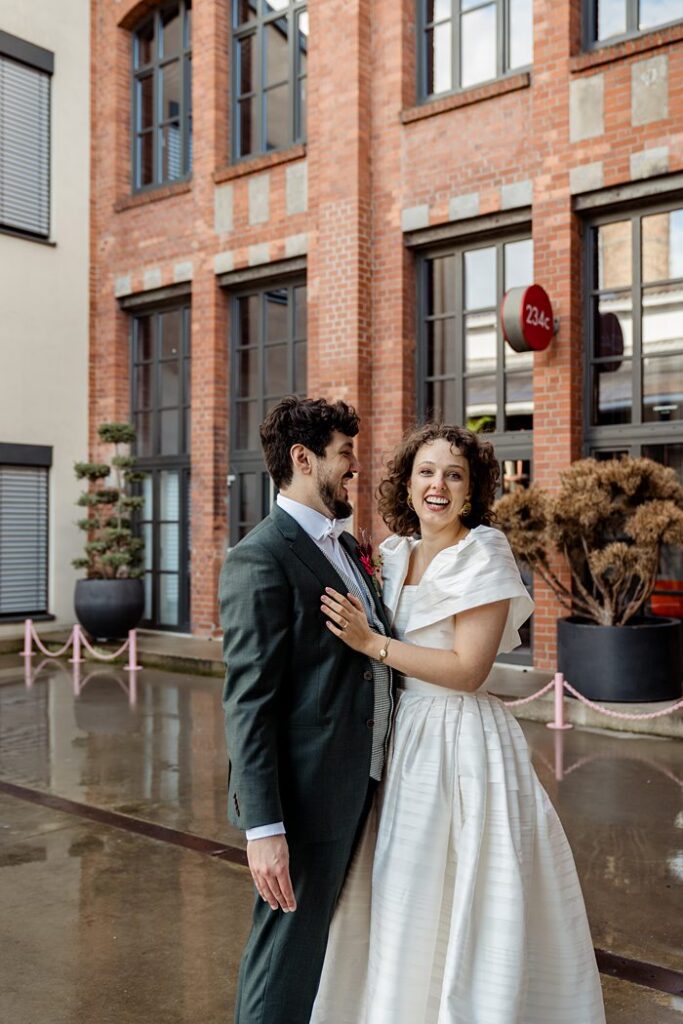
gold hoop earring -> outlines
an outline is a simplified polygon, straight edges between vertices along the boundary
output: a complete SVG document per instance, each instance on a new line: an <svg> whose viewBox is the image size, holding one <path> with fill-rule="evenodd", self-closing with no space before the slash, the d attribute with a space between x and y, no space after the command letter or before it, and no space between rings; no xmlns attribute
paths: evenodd
<svg viewBox="0 0 683 1024"><path fill-rule="evenodd" d="M408 492L407 499L407 503L409 508L410 508L414 513L415 509L410 492Z"/></svg>
<svg viewBox="0 0 683 1024"><path fill-rule="evenodd" d="M466 517L470 515L472 511L472 505L468 499L463 505L460 511L460 517Z"/></svg>

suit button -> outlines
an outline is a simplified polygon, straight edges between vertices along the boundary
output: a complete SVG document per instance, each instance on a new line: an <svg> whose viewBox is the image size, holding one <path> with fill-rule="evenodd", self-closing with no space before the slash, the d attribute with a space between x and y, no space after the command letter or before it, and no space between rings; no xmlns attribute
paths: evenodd
<svg viewBox="0 0 683 1024"><path fill-rule="evenodd" d="M364 673L364 679L367 681L371 681L373 678L373 674L371 670L366 670Z"/></svg>
<svg viewBox="0 0 683 1024"><path fill-rule="evenodd" d="M374 728L375 723L375 719L369 718L366 722L367 727L370 729Z"/></svg>

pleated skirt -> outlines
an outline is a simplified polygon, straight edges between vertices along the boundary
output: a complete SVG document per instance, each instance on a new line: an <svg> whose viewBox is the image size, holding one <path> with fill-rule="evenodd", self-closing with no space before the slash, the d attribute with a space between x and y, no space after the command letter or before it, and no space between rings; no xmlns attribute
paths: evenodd
<svg viewBox="0 0 683 1024"><path fill-rule="evenodd" d="M443 695L443 689L408 679L397 709L392 752L384 784L351 867L331 928L323 975L310 1024L605 1024L603 1001L585 907L571 851L554 808L535 775L521 728L499 700L485 694Z"/></svg>

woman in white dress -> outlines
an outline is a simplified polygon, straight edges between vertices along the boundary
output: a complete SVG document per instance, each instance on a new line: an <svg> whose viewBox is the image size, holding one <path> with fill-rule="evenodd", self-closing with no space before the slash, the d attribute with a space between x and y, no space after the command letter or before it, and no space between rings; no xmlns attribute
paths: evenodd
<svg viewBox="0 0 683 1024"><path fill-rule="evenodd" d="M380 510L393 535L381 545L385 603L394 622L395 638L389 641L370 629L361 605L353 596L328 591L322 601L328 628L350 647L377 659L386 649L386 663L401 674L390 759L381 793L352 864L333 923L321 983L310 1024L605 1024L601 990L583 899L570 849L557 816L532 767L521 728L502 702L480 690L497 654L519 645L518 630L533 609L505 536L489 525L499 470L491 445L465 429L431 424L407 434L389 466L389 475L380 488Z"/></svg>

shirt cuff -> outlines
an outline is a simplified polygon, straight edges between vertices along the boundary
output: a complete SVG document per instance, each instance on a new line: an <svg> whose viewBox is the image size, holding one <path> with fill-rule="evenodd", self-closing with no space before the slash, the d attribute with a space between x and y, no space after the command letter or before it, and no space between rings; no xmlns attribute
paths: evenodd
<svg viewBox="0 0 683 1024"><path fill-rule="evenodd" d="M283 821L251 828L246 830L246 839L249 841L261 839L279 835L284 835L286 830Z"/></svg>

